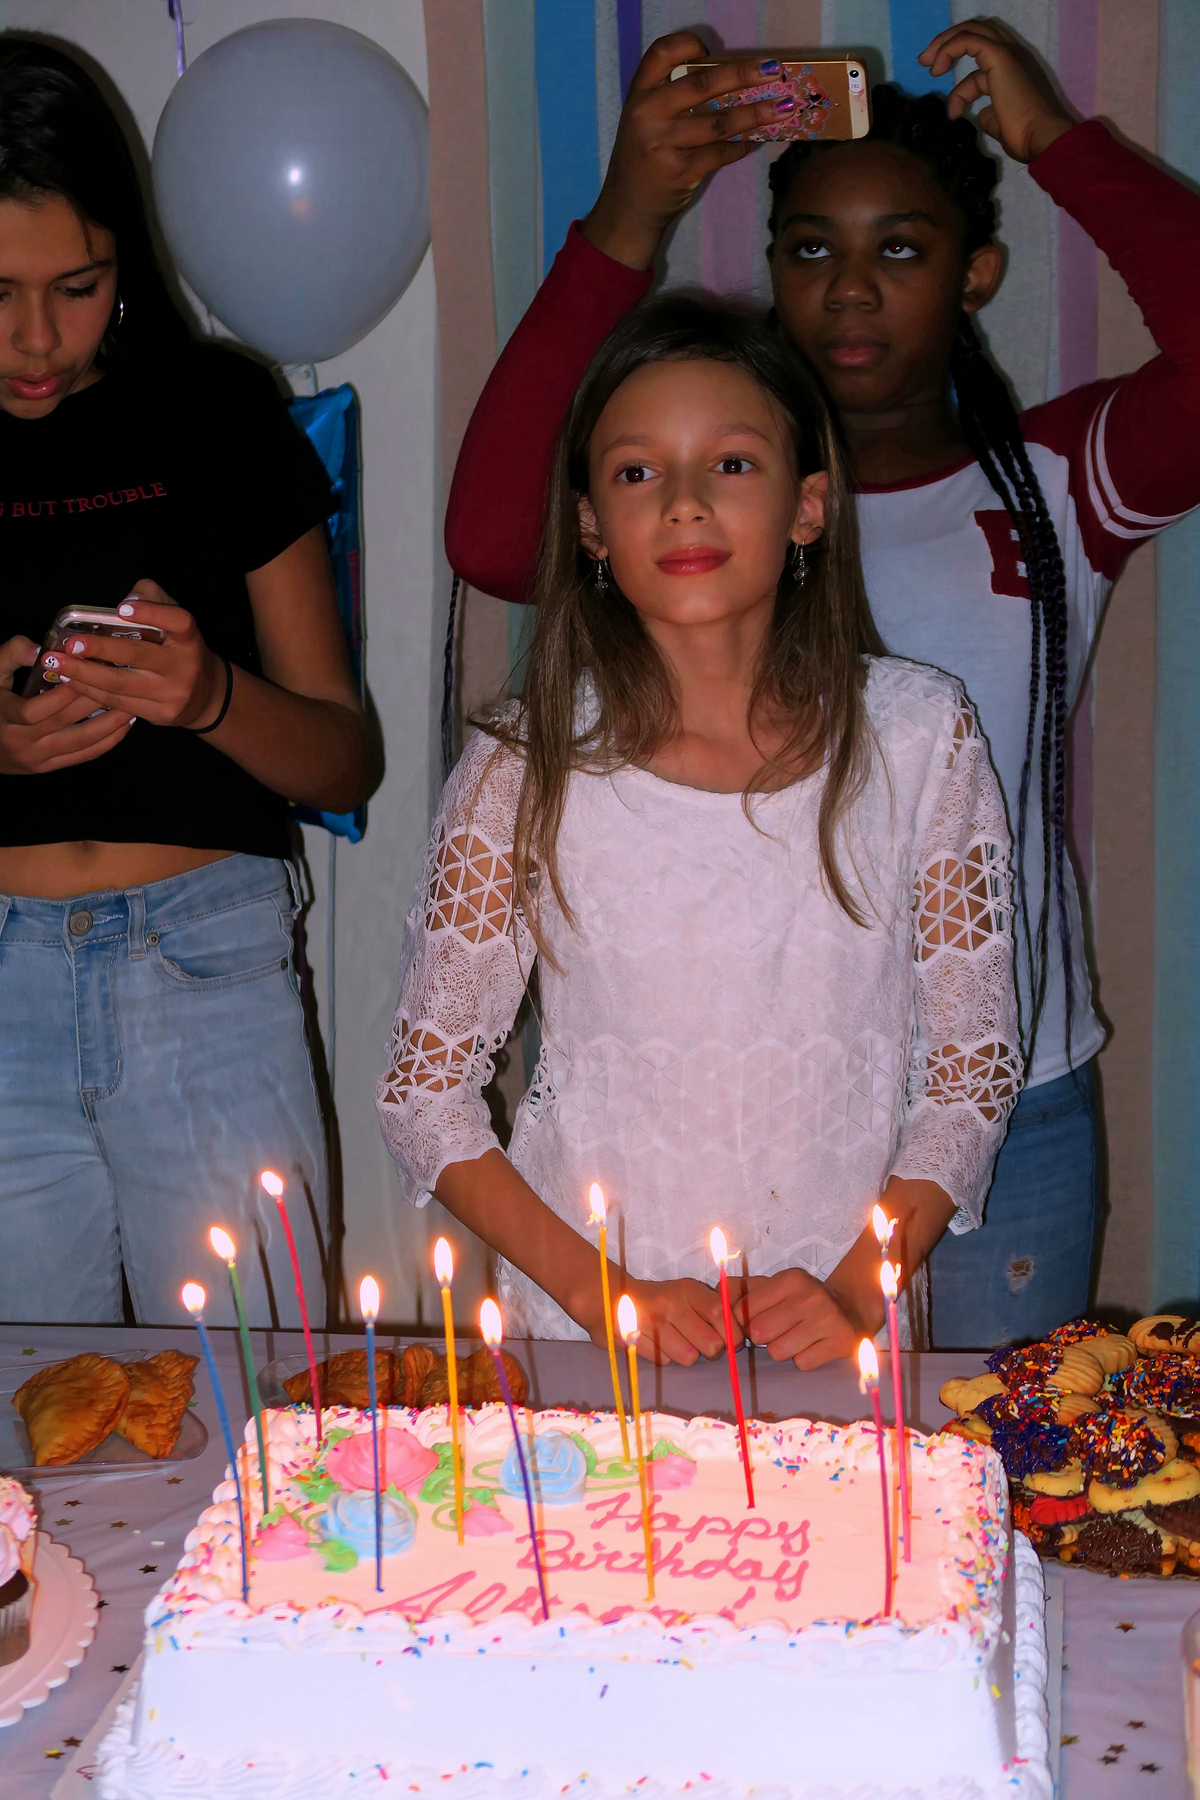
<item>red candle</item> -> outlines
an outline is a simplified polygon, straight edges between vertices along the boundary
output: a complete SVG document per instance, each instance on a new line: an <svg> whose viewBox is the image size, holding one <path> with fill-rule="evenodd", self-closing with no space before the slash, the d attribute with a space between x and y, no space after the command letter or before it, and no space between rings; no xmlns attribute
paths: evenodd
<svg viewBox="0 0 1200 1800"><path fill-rule="evenodd" d="M868 1338L860 1342L858 1354L860 1377L860 1391L870 1396L877 1438L881 1480L885 1577L884 1616L890 1616L893 1579L891 1545L890 1493L886 1462L885 1439L878 1383L878 1362L874 1346Z"/></svg>
<svg viewBox="0 0 1200 1800"><path fill-rule="evenodd" d="M720 1227L714 1227L710 1235L710 1250L718 1268L724 1327L732 1393L742 1453L746 1485L748 1507L755 1508L751 1463L736 1360L732 1315L726 1268L730 1253L725 1235Z"/></svg>
<svg viewBox="0 0 1200 1800"><path fill-rule="evenodd" d="M911 1503L905 1421L904 1416L902 1374L900 1362L897 1299L901 1267L884 1260L881 1266L881 1286L886 1302L894 1407L894 1423L897 1451L897 1470L900 1489L903 1561L911 1562Z"/></svg>
<svg viewBox="0 0 1200 1800"><path fill-rule="evenodd" d="M315 1421L316 1445L320 1447L322 1440L322 1422L316 1362L300 1268L284 1197L284 1182L278 1174L268 1169L261 1172L260 1183L263 1189L275 1199L292 1263L294 1286L298 1301L308 1361Z"/></svg>

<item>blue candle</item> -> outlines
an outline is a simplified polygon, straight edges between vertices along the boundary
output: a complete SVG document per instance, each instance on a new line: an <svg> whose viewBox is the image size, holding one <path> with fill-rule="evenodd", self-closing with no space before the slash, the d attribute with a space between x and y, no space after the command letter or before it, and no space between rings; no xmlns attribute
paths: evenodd
<svg viewBox="0 0 1200 1800"><path fill-rule="evenodd" d="M186 1283L182 1290L182 1299L196 1326L213 1390L223 1437L233 1474L237 1505L241 1559L243 1601L248 1605L248 1568L244 1513L237 1455L227 1411L211 1345L203 1316L206 1294L203 1287L196 1283Z"/></svg>
<svg viewBox="0 0 1200 1800"><path fill-rule="evenodd" d="M367 1276L361 1281L359 1293L361 1312L366 1324L366 1346L369 1402L371 1411L375 1523L376 1591L382 1593L382 1500L380 1475L375 1343L375 1322L378 1315L380 1300L379 1286L373 1277Z"/></svg>
<svg viewBox="0 0 1200 1800"><path fill-rule="evenodd" d="M483 1302L480 1312L481 1334L492 1355L497 1371L502 1394L509 1413L525 1496L530 1535L544 1620L549 1618L548 1601L533 1508L532 1494L526 1461L501 1354L502 1332L502 1316L497 1303L489 1298Z"/></svg>

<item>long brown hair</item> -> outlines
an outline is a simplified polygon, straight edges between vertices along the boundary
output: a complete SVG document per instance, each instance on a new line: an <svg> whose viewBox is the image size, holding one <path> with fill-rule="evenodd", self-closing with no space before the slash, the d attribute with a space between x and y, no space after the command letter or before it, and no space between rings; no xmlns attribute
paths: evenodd
<svg viewBox="0 0 1200 1800"><path fill-rule="evenodd" d="M799 477L824 469L830 474L823 535L807 553L808 578L799 580L790 560L780 573L775 609L750 704L751 721L766 706L794 722L787 740L758 770L743 794L748 812L753 795L773 788L792 767L829 771L819 807L818 830L822 876L836 901L857 924L865 922L839 870L836 849L838 826L861 792L870 769L871 735L863 701L864 655L885 653L869 609L861 570L851 490L827 405L798 355L754 318L733 308L690 297L668 295L626 314L602 345L584 376L557 439L533 592L536 620L520 703L479 722L483 730L524 758L524 772L514 840L514 891L543 954L548 952L538 924L538 894L548 883L566 917L572 917L560 881L556 850L570 775L575 770L608 771L647 762L678 728L678 700L671 672L631 603L611 580L604 591L596 583L596 563L581 546L577 502L589 492L588 449L595 426L612 395L636 370L663 361L717 361L741 369L772 401L787 420ZM595 700L584 720L578 704L583 679L590 678Z"/></svg>

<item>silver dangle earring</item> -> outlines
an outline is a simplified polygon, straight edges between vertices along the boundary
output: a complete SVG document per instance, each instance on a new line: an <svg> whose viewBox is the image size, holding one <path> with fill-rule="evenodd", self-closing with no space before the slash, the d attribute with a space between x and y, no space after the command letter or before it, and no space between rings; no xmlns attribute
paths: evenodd
<svg viewBox="0 0 1200 1800"><path fill-rule="evenodd" d="M801 588L805 585L807 574L805 547L802 543L794 543L789 551L788 560L790 570L797 586Z"/></svg>
<svg viewBox="0 0 1200 1800"><path fill-rule="evenodd" d="M125 314L125 309L123 300L118 294L118 312L116 324L116 329L120 330Z"/></svg>
<svg viewBox="0 0 1200 1800"><path fill-rule="evenodd" d="M601 597L607 597L610 583L611 568L607 557L596 559L595 578L595 586Z"/></svg>

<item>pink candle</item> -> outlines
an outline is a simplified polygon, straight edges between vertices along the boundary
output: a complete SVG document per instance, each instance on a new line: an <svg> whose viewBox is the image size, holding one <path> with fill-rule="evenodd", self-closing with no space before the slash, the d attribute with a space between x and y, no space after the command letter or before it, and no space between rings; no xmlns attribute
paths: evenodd
<svg viewBox="0 0 1200 1800"><path fill-rule="evenodd" d="M860 1377L860 1391L870 1396L877 1438L881 1481L885 1582L883 1613L885 1617L891 1614L893 1576L891 1546L890 1494L886 1462L885 1438L878 1383L878 1361L874 1346L868 1338L860 1342L858 1354Z"/></svg>
<svg viewBox="0 0 1200 1800"><path fill-rule="evenodd" d="M881 1266L880 1281L886 1304L894 1407L894 1423L897 1451L897 1471L900 1488L902 1545L904 1562L911 1562L911 1503L898 1326L897 1298L901 1269L884 1260Z"/></svg>
<svg viewBox="0 0 1200 1800"><path fill-rule="evenodd" d="M293 1270L294 1286L298 1301L309 1367L315 1423L315 1440L318 1448L322 1441L322 1422L316 1361L299 1262L284 1198L284 1182L278 1174L271 1170L263 1170L260 1175L260 1183L263 1189L275 1199L283 1228Z"/></svg>
<svg viewBox="0 0 1200 1800"><path fill-rule="evenodd" d="M725 1235L720 1227L714 1227L710 1235L710 1250L717 1265L729 1370L733 1400L743 1460L748 1506L753 1509L755 1504L750 1456L736 1360L731 1307L726 1268L730 1253Z"/></svg>

